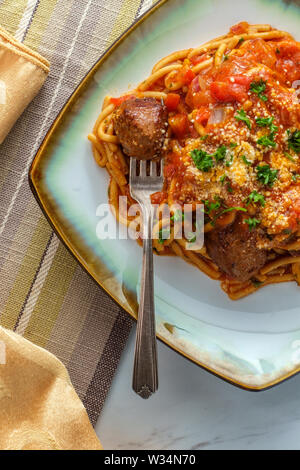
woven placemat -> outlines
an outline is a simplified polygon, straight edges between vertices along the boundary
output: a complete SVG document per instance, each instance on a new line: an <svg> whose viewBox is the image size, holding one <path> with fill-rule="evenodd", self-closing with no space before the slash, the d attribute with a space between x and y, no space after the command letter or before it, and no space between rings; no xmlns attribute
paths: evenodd
<svg viewBox="0 0 300 470"><path fill-rule="evenodd" d="M17 332L31 341L55 354L66 366L75 389L86 407L92 423L96 423L133 322L89 277L80 267L54 234L41 212L29 188L27 177L29 166L47 130L66 100L95 61L130 24L152 4L152 0L0 0L0 25L22 42L47 58L51 63L50 75L41 91L19 120L0 148L0 324Z"/></svg>

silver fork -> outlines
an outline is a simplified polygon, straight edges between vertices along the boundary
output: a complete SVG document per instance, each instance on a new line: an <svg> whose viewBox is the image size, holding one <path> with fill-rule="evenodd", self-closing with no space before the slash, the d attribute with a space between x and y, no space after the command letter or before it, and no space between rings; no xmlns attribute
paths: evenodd
<svg viewBox="0 0 300 470"><path fill-rule="evenodd" d="M133 376L133 388L136 393L146 400L158 389L157 351L156 346L155 317L154 296L153 263L152 239L153 217L153 208L150 199L150 195L162 189L163 181L163 161L161 159L159 173L157 170L157 163L151 161L150 166L150 174L147 175L147 168L146 161L140 161L139 170L138 175L138 163L136 159L130 158L130 177L129 179L131 196L138 202L141 208L143 219L143 257L140 298L137 327Z"/></svg>

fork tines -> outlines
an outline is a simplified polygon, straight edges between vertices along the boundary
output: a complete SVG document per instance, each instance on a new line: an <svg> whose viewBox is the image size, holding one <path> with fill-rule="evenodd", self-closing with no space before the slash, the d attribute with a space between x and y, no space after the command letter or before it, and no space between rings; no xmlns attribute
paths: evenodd
<svg viewBox="0 0 300 470"><path fill-rule="evenodd" d="M159 161L154 161L138 160L135 158L130 158L130 174L131 176L140 177L157 177L161 178L163 175L163 158Z"/></svg>

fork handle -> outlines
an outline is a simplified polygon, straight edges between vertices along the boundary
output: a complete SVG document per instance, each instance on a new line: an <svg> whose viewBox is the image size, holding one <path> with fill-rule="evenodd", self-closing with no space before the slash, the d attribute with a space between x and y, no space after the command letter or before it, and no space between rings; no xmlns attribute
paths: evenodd
<svg viewBox="0 0 300 470"><path fill-rule="evenodd" d="M140 299L138 315L136 339L134 363L133 376L133 388L136 393L146 400L158 389L157 351L156 344L155 319L154 294L153 263L152 236L153 212L152 207L144 207L143 212L144 226L143 249L143 256Z"/></svg>

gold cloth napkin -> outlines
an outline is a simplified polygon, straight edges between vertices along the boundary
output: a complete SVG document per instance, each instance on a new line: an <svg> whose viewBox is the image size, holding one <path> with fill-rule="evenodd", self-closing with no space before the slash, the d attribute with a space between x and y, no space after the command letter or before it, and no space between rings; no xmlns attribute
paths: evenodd
<svg viewBox="0 0 300 470"><path fill-rule="evenodd" d="M39 55L15 39L0 26L0 145L18 118L27 106L37 94L44 82L49 71L49 62Z"/></svg>
<svg viewBox="0 0 300 470"><path fill-rule="evenodd" d="M13 332L0 327L0 450L7 450L98 450L103 449L91 425L86 412L71 383L67 371L63 365L56 357Z"/></svg>

